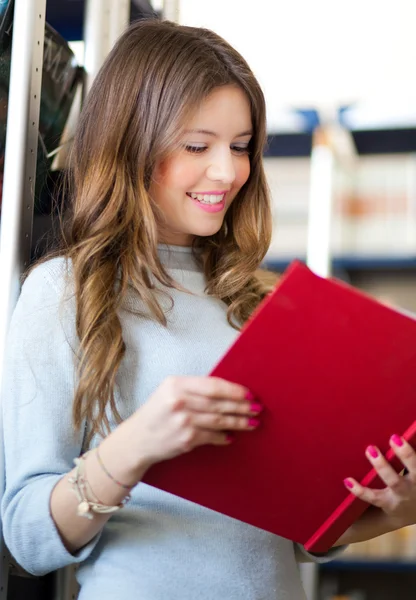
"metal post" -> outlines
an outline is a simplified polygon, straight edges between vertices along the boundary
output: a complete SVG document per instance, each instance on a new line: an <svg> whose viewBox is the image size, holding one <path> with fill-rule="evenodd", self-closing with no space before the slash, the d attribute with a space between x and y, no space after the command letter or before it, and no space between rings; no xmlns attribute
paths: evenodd
<svg viewBox="0 0 416 600"><path fill-rule="evenodd" d="M54 591L53 594L53 600L74 600L78 597L79 589L75 574L76 570L76 566L71 565L59 570L55 573Z"/></svg>
<svg viewBox="0 0 416 600"><path fill-rule="evenodd" d="M86 71L85 88L84 93L87 94L91 87L92 83L100 68L109 50L111 11L111 0L85 0L84 25L84 41L85 45L84 56L84 66Z"/></svg>
<svg viewBox="0 0 416 600"><path fill-rule="evenodd" d="M318 565L314 563L302 563L300 566L301 577L307 600L316 600L318 592Z"/></svg>
<svg viewBox="0 0 416 600"><path fill-rule="evenodd" d="M180 0L164 0L163 2L162 17L163 19L172 21L179 22Z"/></svg>
<svg viewBox="0 0 416 600"><path fill-rule="evenodd" d="M130 21L130 0L113 0L111 5L110 18L109 45L108 51L110 51L120 36L128 26Z"/></svg>
<svg viewBox="0 0 416 600"><path fill-rule="evenodd" d="M325 129L320 128L315 130L311 158L311 175L308 222L307 265L317 274L324 277L331 276L331 228L333 173L334 161L328 133Z"/></svg>
<svg viewBox="0 0 416 600"><path fill-rule="evenodd" d="M85 4L84 23L84 41L85 45L84 56L84 66L86 71L85 94L90 90L93 81L104 61L117 39L128 25L130 16L130 4L129 0L86 0Z"/></svg>
<svg viewBox="0 0 416 600"><path fill-rule="evenodd" d="M37 153L38 134L45 26L46 0L15 0L7 123L2 210L0 234L0 273L2 285L0 300L0 388L2 381L2 371L8 325L20 291L20 276L29 263L30 255ZM4 542L0 531L0 548L3 567L0 582L0 600L7 597L7 562L3 558L5 554ZM4 467L3 444L0 443L0 496L3 495L5 478Z"/></svg>

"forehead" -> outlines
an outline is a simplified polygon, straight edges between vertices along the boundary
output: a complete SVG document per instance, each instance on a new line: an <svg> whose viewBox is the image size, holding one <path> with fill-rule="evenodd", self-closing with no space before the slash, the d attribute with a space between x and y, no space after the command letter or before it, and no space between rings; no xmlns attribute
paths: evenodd
<svg viewBox="0 0 416 600"><path fill-rule="evenodd" d="M224 130L236 134L249 130L252 126L251 109L249 101L246 95L239 87L230 85L218 88L211 93L200 105L190 117L185 124L185 129L190 130L202 129L218 133L218 130Z"/></svg>

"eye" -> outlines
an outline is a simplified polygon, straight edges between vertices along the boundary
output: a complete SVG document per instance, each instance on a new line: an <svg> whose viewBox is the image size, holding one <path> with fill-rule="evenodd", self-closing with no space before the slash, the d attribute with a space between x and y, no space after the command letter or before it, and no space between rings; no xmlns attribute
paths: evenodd
<svg viewBox="0 0 416 600"><path fill-rule="evenodd" d="M231 147L232 151L239 155L243 155L248 154L250 153L249 144L233 144Z"/></svg>
<svg viewBox="0 0 416 600"><path fill-rule="evenodd" d="M187 144L185 145L185 149L188 153L195 154L199 154L204 152L207 148L207 146L203 145L195 145Z"/></svg>

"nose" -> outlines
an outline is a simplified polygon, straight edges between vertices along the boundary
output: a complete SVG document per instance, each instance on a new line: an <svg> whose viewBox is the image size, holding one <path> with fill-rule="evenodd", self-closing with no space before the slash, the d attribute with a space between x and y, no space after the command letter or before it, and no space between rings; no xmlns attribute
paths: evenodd
<svg viewBox="0 0 416 600"><path fill-rule="evenodd" d="M217 152L212 158L206 172L208 178L212 181L217 181L226 184L231 184L235 181L236 174L233 156L230 151Z"/></svg>

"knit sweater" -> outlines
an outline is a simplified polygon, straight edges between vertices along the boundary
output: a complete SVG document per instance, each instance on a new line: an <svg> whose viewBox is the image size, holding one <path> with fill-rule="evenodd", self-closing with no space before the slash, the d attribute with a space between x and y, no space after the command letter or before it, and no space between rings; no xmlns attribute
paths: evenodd
<svg viewBox="0 0 416 600"><path fill-rule="evenodd" d="M79 600L117 600L122 597L137 600L304 600L298 566L299 560L328 560L331 555L317 559L290 541L141 483L133 490L131 502L111 517L101 532L74 556L65 549L51 516L49 506L52 489L63 475L73 468L73 459L81 453L84 431L74 432L71 419L78 341L75 329L75 305L70 270L64 258L55 258L35 268L25 282L12 319L8 338L2 395L5 451L6 488L2 503L2 515L5 540L13 556L28 572L39 575L70 564L79 563L77 574L81 587ZM189 248L160 246L161 260L172 277L188 291L167 290L173 302L164 294L159 295L168 320L166 327L147 317L135 294L130 291L120 315L126 352L117 376L116 399L122 418L128 417L149 397L166 377L172 375L206 375L239 334L227 322L225 304L205 293L205 280ZM94 437L91 446L96 446L101 440Z"/></svg>

